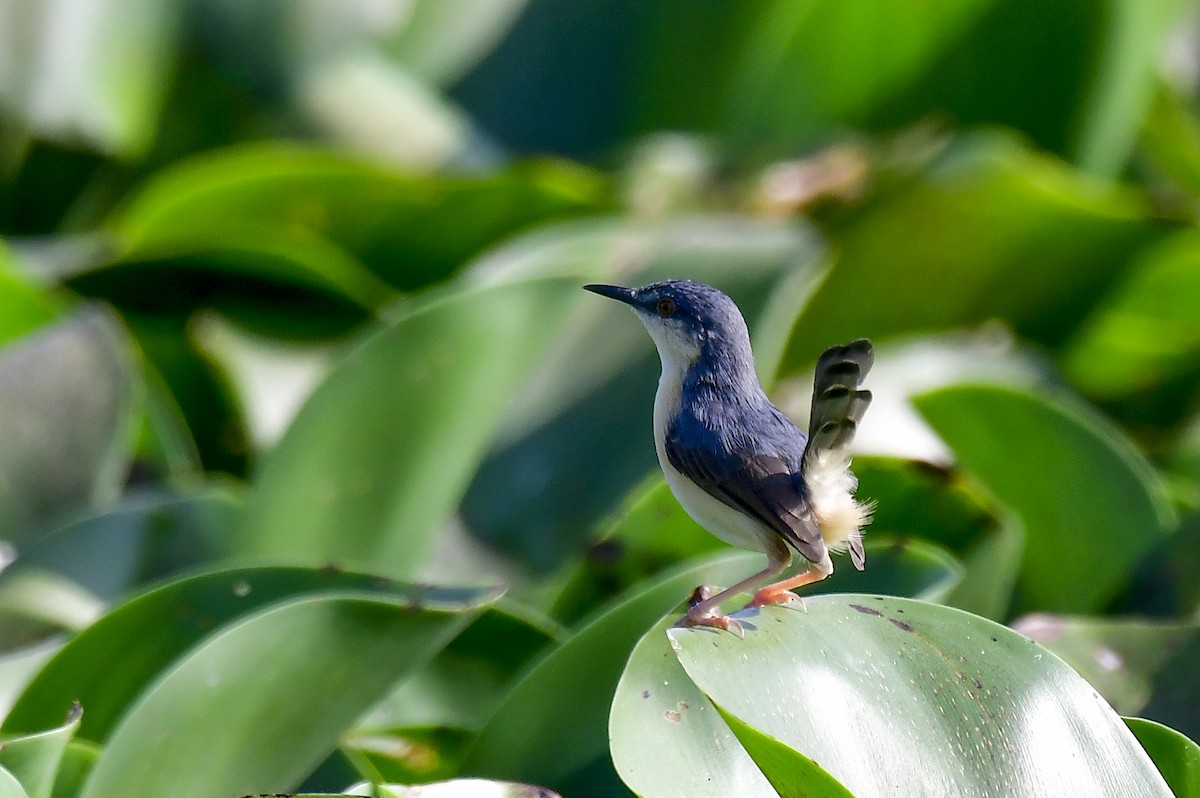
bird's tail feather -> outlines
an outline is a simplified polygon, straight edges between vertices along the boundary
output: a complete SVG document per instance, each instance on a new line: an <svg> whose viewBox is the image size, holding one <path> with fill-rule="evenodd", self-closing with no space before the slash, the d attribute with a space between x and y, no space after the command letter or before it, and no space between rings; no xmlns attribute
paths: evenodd
<svg viewBox="0 0 1200 798"><path fill-rule="evenodd" d="M873 349L869 340L860 339L847 344L829 348L819 358L816 369L808 440L804 456L804 471L807 490L824 537L834 551L849 548L854 566L861 571L866 563L861 541L861 527L869 521L871 507L852 498L857 482L849 468L851 456L850 446L871 400L870 392L859 387L873 364Z"/></svg>
<svg viewBox="0 0 1200 798"><path fill-rule="evenodd" d="M860 339L848 344L830 347L819 358L816 369L806 454L816 451L848 448L871 401L871 393L859 387L873 364L873 349L870 340Z"/></svg>

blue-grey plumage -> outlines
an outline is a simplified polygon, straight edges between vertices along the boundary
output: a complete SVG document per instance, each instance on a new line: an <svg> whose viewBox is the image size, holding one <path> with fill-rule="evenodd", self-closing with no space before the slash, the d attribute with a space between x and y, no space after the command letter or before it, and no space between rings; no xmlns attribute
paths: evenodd
<svg viewBox="0 0 1200 798"><path fill-rule="evenodd" d="M807 435L769 401L757 377L747 327L734 301L713 287L690 281L667 281L637 288L589 284L586 289L632 306L652 336L663 366L655 401L654 434L659 461L673 494L692 517L714 535L734 545L766 552L769 564L764 571L692 606L683 624L737 628L737 622L718 613L720 601L777 577L791 563L793 549L811 563L802 575L758 589L751 604L777 603L796 598L789 589L827 577L834 570L828 551L849 548L856 568L864 567L860 528L868 521L869 510L852 497L857 483L849 469L851 441L870 401L870 394L859 387L872 362L871 344L865 339L827 350L817 364L811 424Z"/></svg>

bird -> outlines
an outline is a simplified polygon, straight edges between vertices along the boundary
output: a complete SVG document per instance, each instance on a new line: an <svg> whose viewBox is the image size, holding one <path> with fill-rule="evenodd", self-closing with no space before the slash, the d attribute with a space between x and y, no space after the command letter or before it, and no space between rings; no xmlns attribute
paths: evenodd
<svg viewBox="0 0 1200 798"><path fill-rule="evenodd" d="M799 429L767 396L756 373L748 328L734 300L710 285L690 280L668 280L634 288L592 283L583 289L629 306L646 327L660 356L661 374L654 401L653 426L656 454L669 488L683 509L704 529L731 545L765 553L768 559L765 569L722 591L698 587L677 626L714 628L745 635L741 623L720 611L721 604L743 592L755 591L746 608L803 601L792 590L824 579L834 572L830 553L848 550L855 569L865 569L862 529L870 520L872 505L856 500L857 479L851 470L851 444L872 398L861 385L873 363L873 345L866 338L827 348L817 361L808 432ZM780 580L796 553L808 564L800 574Z"/></svg>

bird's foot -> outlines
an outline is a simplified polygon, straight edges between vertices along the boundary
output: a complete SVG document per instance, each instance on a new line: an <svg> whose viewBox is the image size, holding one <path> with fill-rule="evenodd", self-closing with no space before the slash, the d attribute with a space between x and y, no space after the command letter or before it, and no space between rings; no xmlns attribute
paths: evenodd
<svg viewBox="0 0 1200 798"><path fill-rule="evenodd" d="M747 604L745 608L760 607L770 605L782 605L807 612L806 606L802 598L789 590L779 588L775 586L768 586L757 591L751 601Z"/></svg>
<svg viewBox="0 0 1200 798"><path fill-rule="evenodd" d="M711 628L730 632L741 638L745 636L744 630L741 623L732 617L709 611L698 613L690 611L675 624L676 628Z"/></svg>

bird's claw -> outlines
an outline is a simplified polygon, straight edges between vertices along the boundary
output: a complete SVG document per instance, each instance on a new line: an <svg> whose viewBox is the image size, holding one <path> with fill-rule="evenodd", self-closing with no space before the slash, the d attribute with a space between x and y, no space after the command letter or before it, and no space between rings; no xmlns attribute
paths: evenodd
<svg viewBox="0 0 1200 798"><path fill-rule="evenodd" d="M807 612L807 608L802 597L788 590L772 590L765 588L758 591L744 609L755 608L771 605L778 605Z"/></svg>
<svg viewBox="0 0 1200 798"><path fill-rule="evenodd" d="M689 611L674 625L678 628L711 628L730 632L741 638L745 637L743 626L739 621L729 616L708 613L698 614Z"/></svg>

